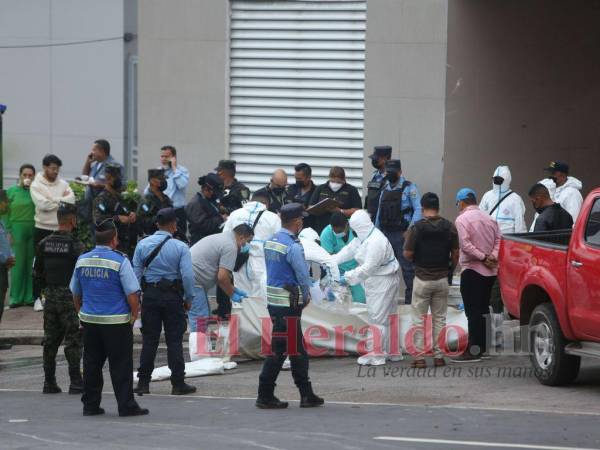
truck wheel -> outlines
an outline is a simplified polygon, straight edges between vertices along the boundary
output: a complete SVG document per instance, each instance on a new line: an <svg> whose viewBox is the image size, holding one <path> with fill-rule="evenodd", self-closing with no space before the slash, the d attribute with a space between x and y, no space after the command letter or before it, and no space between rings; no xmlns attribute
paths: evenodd
<svg viewBox="0 0 600 450"><path fill-rule="evenodd" d="M580 366L580 357L569 355L564 352L567 342L561 330L552 304L544 303L535 308L530 318L529 327L530 358L535 371L536 376L540 383L551 386L557 386L569 384L577 377Z"/></svg>

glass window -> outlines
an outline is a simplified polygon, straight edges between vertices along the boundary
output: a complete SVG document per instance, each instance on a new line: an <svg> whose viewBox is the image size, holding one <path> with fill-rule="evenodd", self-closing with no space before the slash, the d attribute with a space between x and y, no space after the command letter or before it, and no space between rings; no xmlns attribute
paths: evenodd
<svg viewBox="0 0 600 450"><path fill-rule="evenodd" d="M597 198L594 203L586 225L585 238L586 242L600 247L600 198Z"/></svg>

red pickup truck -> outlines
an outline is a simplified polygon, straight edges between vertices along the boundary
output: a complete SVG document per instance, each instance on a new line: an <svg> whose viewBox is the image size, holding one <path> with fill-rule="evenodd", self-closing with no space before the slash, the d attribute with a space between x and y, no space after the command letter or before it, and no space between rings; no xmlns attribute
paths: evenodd
<svg viewBox="0 0 600 450"><path fill-rule="evenodd" d="M555 386L571 383L578 375L581 356L600 357L600 187L588 195L572 230L516 234L503 236L499 256L499 279L503 301L510 315L520 320L521 325L529 325L527 343L536 376L542 384Z"/></svg>

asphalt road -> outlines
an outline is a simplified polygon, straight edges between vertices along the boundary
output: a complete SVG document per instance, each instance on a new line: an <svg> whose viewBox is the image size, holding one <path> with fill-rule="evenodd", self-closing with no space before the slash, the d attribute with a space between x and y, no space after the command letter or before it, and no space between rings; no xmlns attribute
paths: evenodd
<svg viewBox="0 0 600 450"><path fill-rule="evenodd" d="M282 449L334 449L395 448L418 449L523 448L551 450L582 448L600 450L600 366L586 363L576 384L566 388L550 388L542 386L525 371L530 366L526 357L503 356L457 371L456 366L444 373L434 370L420 376L410 371L407 361L391 364L384 370L379 368L369 376L359 370L352 358L311 360L311 374L317 391L325 397L327 404L321 409L298 409L298 395L289 373L283 373L277 390L279 397L293 401L287 411L258 411L253 405L260 362L242 362L237 369L222 375L187 380L199 388L196 396L174 397L169 395L169 382L151 383L152 395L139 398L140 405L150 409L150 416L119 419L107 375L103 404L108 414L100 417L82 417L79 398L68 394L44 395L40 393L42 380L41 347L17 347L9 352L0 352L0 449L49 448L174 448L214 449L243 448ZM67 387L66 366L61 357L58 372L61 385ZM159 364L165 361L165 351L160 350Z"/></svg>

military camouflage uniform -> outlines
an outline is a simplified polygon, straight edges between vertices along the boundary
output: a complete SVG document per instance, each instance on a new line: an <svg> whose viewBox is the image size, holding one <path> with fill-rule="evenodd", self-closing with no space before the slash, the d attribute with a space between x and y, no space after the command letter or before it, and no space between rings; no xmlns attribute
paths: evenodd
<svg viewBox="0 0 600 450"><path fill-rule="evenodd" d="M68 364L71 378L80 378L80 364L82 353L82 346L79 320L73 302L73 297L68 285L78 257L84 250L83 244L72 237L70 233L58 231L51 234L39 243L36 252L34 275L43 286L42 292L45 298L44 313L44 330L43 363L46 380L55 380L56 356L59 347L64 339L64 351Z"/></svg>
<svg viewBox="0 0 600 450"><path fill-rule="evenodd" d="M115 194L105 189L94 199L93 208L93 218L95 223L99 222L108 218L114 218L118 234L118 244L117 249L131 258L133 254L137 240L137 228L134 223L132 225L120 223L115 217L121 215L126 216L133 212L127 206L119 194Z"/></svg>
<svg viewBox="0 0 600 450"><path fill-rule="evenodd" d="M242 207L250 198L250 189L236 179L234 181L229 187L224 187L223 196L220 201L220 207L221 213L230 214L234 211Z"/></svg>
<svg viewBox="0 0 600 450"><path fill-rule="evenodd" d="M137 210L137 221L139 224L140 234L145 237L154 234L157 230L155 219L157 213L160 209L172 207L172 201L165 194L161 199L155 194L150 191L144 197Z"/></svg>

